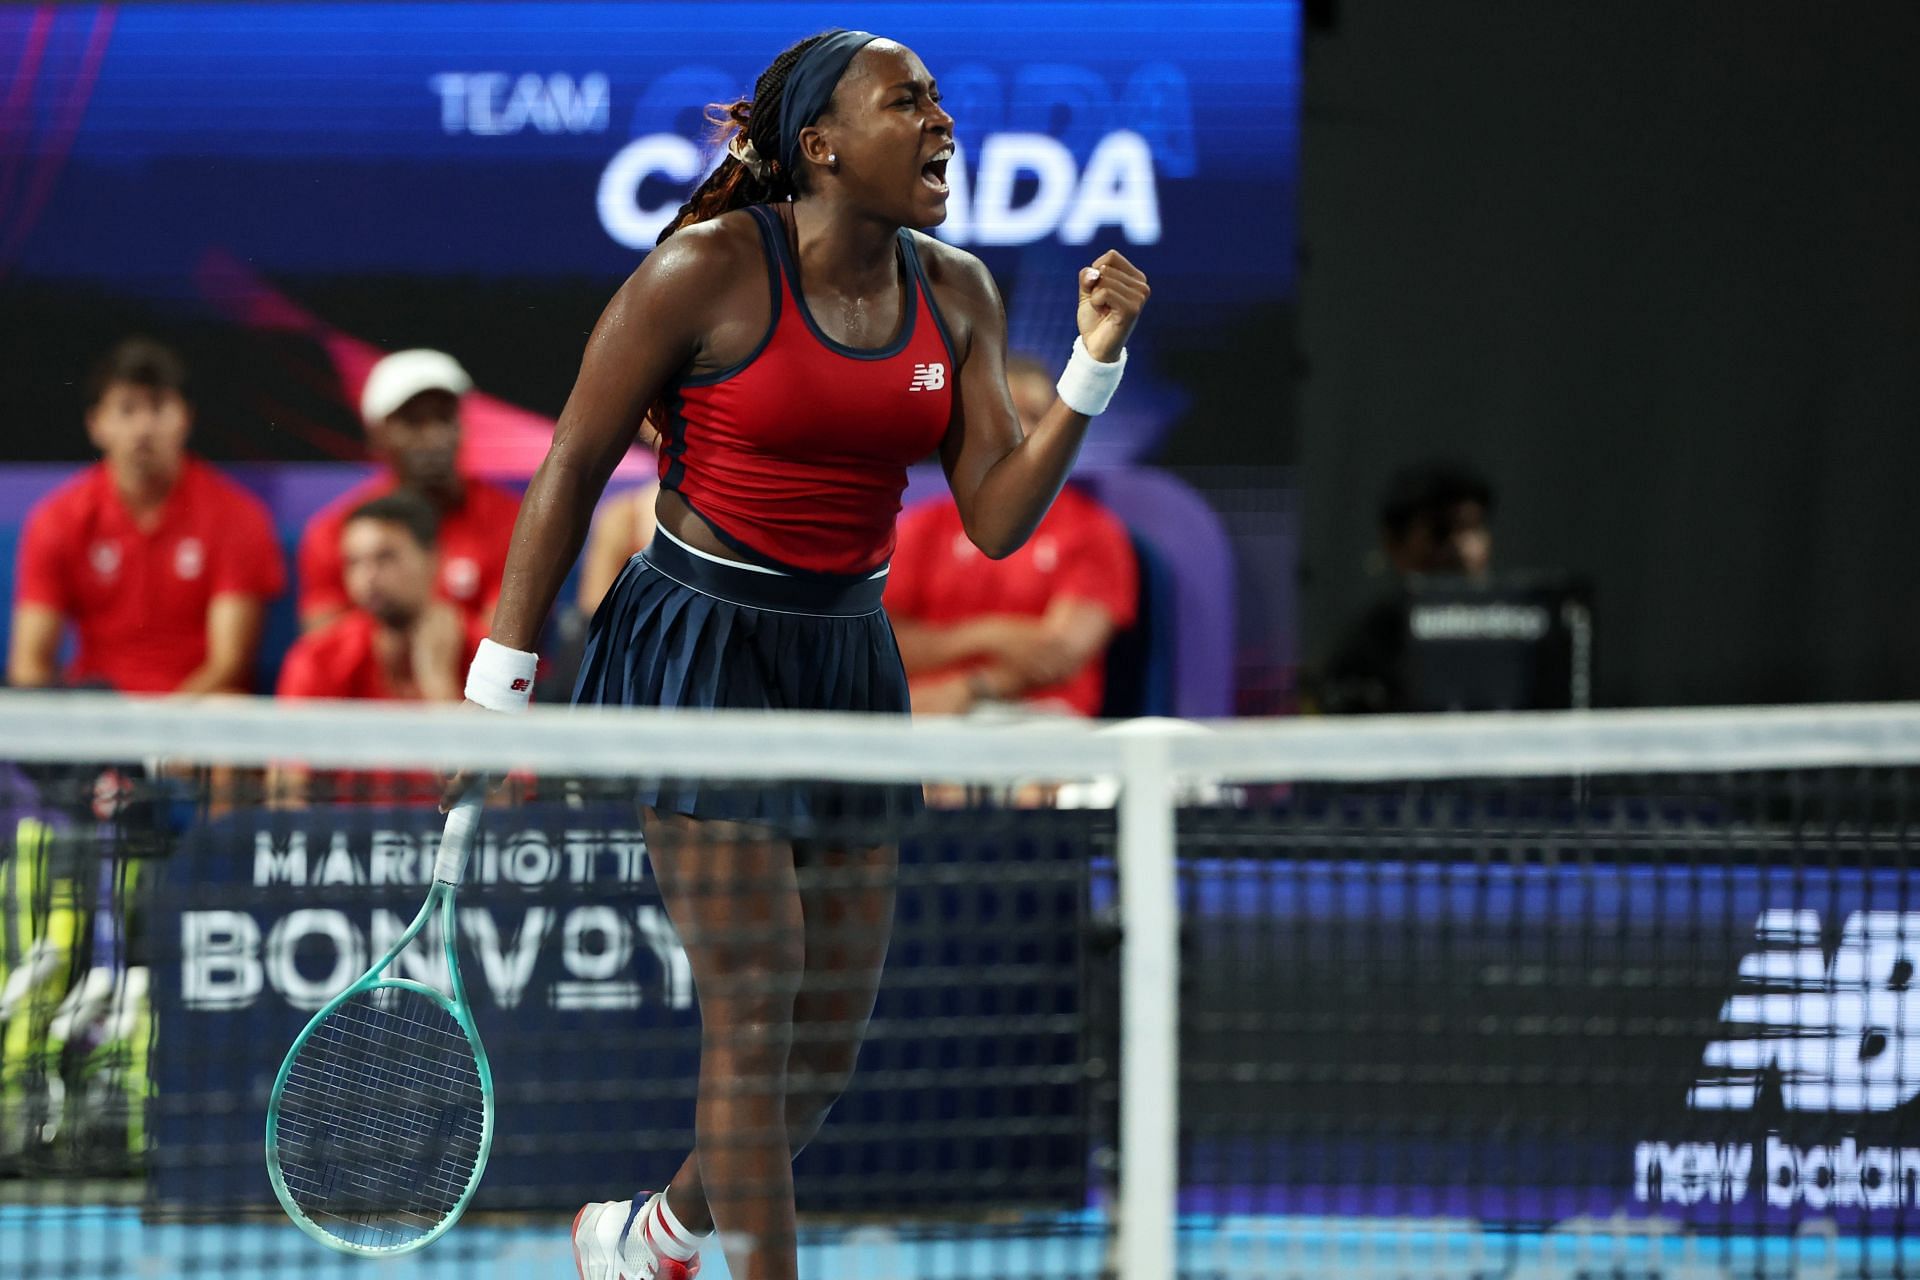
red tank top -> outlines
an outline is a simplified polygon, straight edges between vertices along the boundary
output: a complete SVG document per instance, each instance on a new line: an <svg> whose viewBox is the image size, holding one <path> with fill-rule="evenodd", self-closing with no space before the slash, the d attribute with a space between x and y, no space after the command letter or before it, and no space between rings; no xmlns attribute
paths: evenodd
<svg viewBox="0 0 1920 1280"><path fill-rule="evenodd" d="M955 364L951 342L932 297L909 230L898 234L905 271L904 319L896 338L883 349L849 348L824 335L807 309L779 216L766 206L751 206L768 262L771 322L759 346L741 363L718 373L680 379L668 392L669 420L660 445L663 487L676 491L728 546L752 561L784 569L833 574L870 574L891 556L907 467L937 451L950 422Z"/></svg>

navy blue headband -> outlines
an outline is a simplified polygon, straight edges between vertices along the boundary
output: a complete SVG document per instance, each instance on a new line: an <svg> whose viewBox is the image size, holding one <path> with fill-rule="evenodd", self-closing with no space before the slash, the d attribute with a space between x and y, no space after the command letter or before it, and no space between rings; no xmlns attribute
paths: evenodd
<svg viewBox="0 0 1920 1280"><path fill-rule="evenodd" d="M834 90L856 53L878 37L870 32L841 30L827 34L803 53L785 81L781 100L779 126L780 162L790 178L796 172L799 155L799 136L802 130L814 124L830 102Z"/></svg>

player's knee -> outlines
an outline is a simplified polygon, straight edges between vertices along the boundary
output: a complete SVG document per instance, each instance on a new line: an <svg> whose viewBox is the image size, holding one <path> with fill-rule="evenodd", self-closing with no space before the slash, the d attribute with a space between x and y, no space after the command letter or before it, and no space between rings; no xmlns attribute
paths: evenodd
<svg viewBox="0 0 1920 1280"><path fill-rule="evenodd" d="M852 1080L864 1031L864 1020L858 1025L810 1026L799 1029L789 1058L788 1079L789 1096L800 1104L801 1112L795 1115L799 1132L807 1136L816 1130Z"/></svg>
<svg viewBox="0 0 1920 1280"><path fill-rule="evenodd" d="M720 1020L711 1020L704 1024L703 1030L710 1028L726 1037L743 1051L776 1055L783 1059L791 1054L793 1026L790 1018L782 1017L775 1009L757 1010L738 1011L741 1016Z"/></svg>
<svg viewBox="0 0 1920 1280"><path fill-rule="evenodd" d="M742 979L725 998L702 1001L702 1038L705 1049L727 1053L739 1070L782 1069L790 1056L794 1038L793 994L777 981L761 984L751 982L751 975L738 975Z"/></svg>
<svg viewBox="0 0 1920 1280"><path fill-rule="evenodd" d="M794 1092L804 1092L821 1098L823 1108L832 1104L846 1088L854 1072L859 1049L859 1038L841 1035L831 1039L797 1040L790 1055L790 1085Z"/></svg>
<svg viewBox="0 0 1920 1280"><path fill-rule="evenodd" d="M738 946L704 946L694 958L695 981L703 1009L712 1004L782 1008L790 1012L803 983L805 960L804 941L796 930L792 939L738 939Z"/></svg>

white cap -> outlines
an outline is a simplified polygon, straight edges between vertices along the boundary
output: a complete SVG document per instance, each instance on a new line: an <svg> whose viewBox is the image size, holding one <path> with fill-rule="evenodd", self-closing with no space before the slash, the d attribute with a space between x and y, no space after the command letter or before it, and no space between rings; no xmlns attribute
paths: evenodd
<svg viewBox="0 0 1920 1280"><path fill-rule="evenodd" d="M426 391L441 390L460 396L471 390L473 385L471 378L458 362L445 353L427 349L411 349L390 354L378 362L371 371L362 391L360 407L363 419L369 426L382 421L415 396Z"/></svg>

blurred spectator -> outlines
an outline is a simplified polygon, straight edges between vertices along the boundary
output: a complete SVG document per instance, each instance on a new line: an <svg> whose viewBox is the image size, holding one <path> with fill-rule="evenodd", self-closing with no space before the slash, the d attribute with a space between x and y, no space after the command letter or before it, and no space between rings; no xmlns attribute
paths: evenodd
<svg viewBox="0 0 1920 1280"><path fill-rule="evenodd" d="M298 553L300 621L303 629L312 629L343 613L350 605L341 560L341 532L348 515L368 501L404 487L427 499L438 512L438 596L459 606L470 623L486 628L499 590L519 501L511 492L458 471L461 397L473 387L470 377L453 358L441 352L416 349L390 354L373 367L362 394L361 407L371 454L385 465L386 473L351 490L315 515L302 535Z"/></svg>
<svg viewBox="0 0 1920 1280"><path fill-rule="evenodd" d="M1460 574L1483 579L1491 570L1492 540L1489 522L1494 508L1492 488L1482 475L1459 462L1431 461L1401 469L1392 476L1382 499L1379 514L1381 549L1396 575L1403 579L1410 575Z"/></svg>
<svg viewBox="0 0 1920 1280"><path fill-rule="evenodd" d="M920 714L962 714L984 704L1019 703L1029 708L1089 716L1099 713L1104 691L1104 657L1115 632L1131 624L1138 606L1138 565L1126 527L1085 492L1069 483L1023 548L1003 560L989 560L967 537L951 495L916 505L902 515L885 598L909 679L913 710ZM1053 381L1043 364L1017 355L1008 360L1008 377L1016 411L1029 431L1055 400Z"/></svg>
<svg viewBox="0 0 1920 1280"><path fill-rule="evenodd" d="M576 599L581 614L591 616L628 561L651 541L656 527L655 504L661 487L656 480L621 494L603 504L595 516L581 564Z"/></svg>
<svg viewBox="0 0 1920 1280"><path fill-rule="evenodd" d="M348 514L341 531L341 559L351 608L297 639L282 666L277 692L280 697L461 701L464 667L486 632L484 625L470 622L457 606L433 596L438 568L435 509L421 497L403 489L365 502ZM359 776L327 775L328 794L400 801L435 797L438 785L432 775L377 772ZM311 780L303 766L280 763L269 773L269 797L282 804L304 800Z"/></svg>
<svg viewBox="0 0 1920 1280"><path fill-rule="evenodd" d="M1402 468L1391 477L1383 493L1378 513L1379 551L1392 580L1342 636L1318 681L1318 708L1329 713L1383 713L1410 709L1404 657L1407 640L1406 586L1411 579L1423 576L1458 576L1484 581L1492 570L1491 517L1495 506L1492 487L1482 475L1465 464L1448 460L1430 460Z"/></svg>
<svg viewBox="0 0 1920 1280"><path fill-rule="evenodd" d="M657 479L604 502L597 510L580 567L576 600L581 614L590 617L631 557L645 548L655 535L655 507L661 485ZM658 450L658 437L649 424L642 424L639 438L650 449Z"/></svg>
<svg viewBox="0 0 1920 1280"><path fill-rule="evenodd" d="M7 677L14 686L90 685L131 693L245 692L249 689L265 604L285 587L285 568L265 505L185 449L193 418L184 364L169 347L137 336L115 346L91 372L85 385L85 429L103 459L47 496L29 514L22 532ZM63 674L55 671L65 626L77 633L76 655Z"/></svg>
<svg viewBox="0 0 1920 1280"><path fill-rule="evenodd" d="M403 489L365 502L348 514L340 533L340 552L350 609L299 637L285 657L276 693L283 697L461 701L464 667L486 631L450 603L434 598L434 587L439 568L435 510L423 499Z"/></svg>

